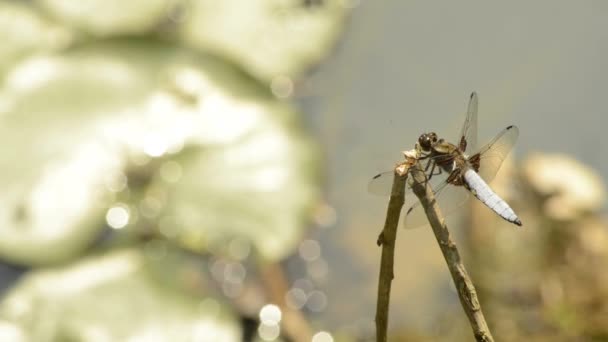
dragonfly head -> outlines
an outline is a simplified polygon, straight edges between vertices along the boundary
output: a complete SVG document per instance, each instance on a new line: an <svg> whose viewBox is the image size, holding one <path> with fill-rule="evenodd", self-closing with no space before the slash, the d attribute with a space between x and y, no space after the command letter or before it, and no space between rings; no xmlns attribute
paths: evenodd
<svg viewBox="0 0 608 342"><path fill-rule="evenodd" d="M434 144L438 142L437 134L433 132L429 132L431 133L425 133L420 136L418 140L418 142L423 151L427 152L430 151Z"/></svg>

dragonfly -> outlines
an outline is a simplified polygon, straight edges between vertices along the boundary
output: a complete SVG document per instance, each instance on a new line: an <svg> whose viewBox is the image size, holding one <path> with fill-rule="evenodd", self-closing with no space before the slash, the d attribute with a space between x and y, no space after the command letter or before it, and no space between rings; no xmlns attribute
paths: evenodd
<svg viewBox="0 0 608 342"><path fill-rule="evenodd" d="M514 125L507 126L491 140L474 153L470 153L477 145L477 130L478 96L474 91L469 99L465 121L455 144L442 139L434 132L423 133L418 139L417 148L420 152L418 159L426 174L434 194L444 212L449 214L465 203L467 198L471 194L505 220L519 226L523 224L510 206L499 196L492 189L488 184L493 180L501 165L512 149L519 135L519 129ZM407 196L412 191L411 187L413 183L410 178L406 186L406 212L404 223L404 228L415 228L425 224L426 217L424 212L415 196ZM379 173L371 179L368 186L368 191L373 194L382 195L390 195L394 170Z"/></svg>

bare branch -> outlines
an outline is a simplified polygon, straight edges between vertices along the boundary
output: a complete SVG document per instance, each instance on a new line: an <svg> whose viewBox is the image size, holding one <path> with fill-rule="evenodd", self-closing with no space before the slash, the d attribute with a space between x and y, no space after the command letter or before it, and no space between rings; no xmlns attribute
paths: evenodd
<svg viewBox="0 0 608 342"><path fill-rule="evenodd" d="M285 273L280 264L275 263L261 264L261 271L262 279L268 292L270 302L274 303L279 306L283 314L281 322L282 329L287 337L294 341L311 341L312 337L312 329L309 323L304 316L301 311L289 307L286 302L286 297L289 287Z"/></svg>
<svg viewBox="0 0 608 342"><path fill-rule="evenodd" d="M376 340L383 342L387 341L387 333L389 309L391 285L394 275L393 270L395 243L400 213L404 203L404 193L407 176L407 166L403 164L396 167L395 170L390 200L389 201L385 223L383 230L380 234L377 241L378 246L382 246L382 252L379 277L377 305L375 321L376 325Z"/></svg>
<svg viewBox="0 0 608 342"><path fill-rule="evenodd" d="M482 341L487 342L494 341L486 322L473 284L467 273L455 244L451 239L450 234L434 197L432 190L426 181L426 175L418 163L409 169L409 173L413 180L413 191L419 199L424 209L455 284L461 304L470 322L476 341Z"/></svg>

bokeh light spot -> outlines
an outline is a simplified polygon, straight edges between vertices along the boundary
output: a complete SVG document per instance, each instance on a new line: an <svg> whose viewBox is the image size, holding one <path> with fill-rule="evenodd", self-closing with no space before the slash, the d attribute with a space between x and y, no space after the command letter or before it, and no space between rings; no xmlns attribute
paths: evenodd
<svg viewBox="0 0 608 342"><path fill-rule="evenodd" d="M158 227L161 234L166 237L172 239L177 237L179 231L176 227L176 223L174 217L172 216L164 216L159 219L158 223Z"/></svg>
<svg viewBox="0 0 608 342"><path fill-rule="evenodd" d="M210 264L210 270L212 275L215 280L219 282L223 282L224 281L225 273L225 269L227 264L226 261L225 261L221 259L217 259Z"/></svg>
<svg viewBox="0 0 608 342"><path fill-rule="evenodd" d="M299 254L301 258L307 261L311 261L315 260L320 257L321 253L320 246L319 242L315 240L305 240L300 243L299 250Z"/></svg>
<svg viewBox="0 0 608 342"><path fill-rule="evenodd" d="M306 306L312 311L315 312L320 312L324 310L326 308L327 304L327 299L326 294L320 291L316 290L310 293L308 299Z"/></svg>
<svg viewBox="0 0 608 342"><path fill-rule="evenodd" d="M294 288L298 288L302 289L305 293L307 293L313 290L314 287L311 281L312 280L310 280L306 278L301 278L294 281L293 286Z"/></svg>
<svg viewBox="0 0 608 342"><path fill-rule="evenodd" d="M307 299L307 295L302 289L298 288L292 288L285 294L286 303L290 308L295 309L301 309L306 303Z"/></svg>
<svg viewBox="0 0 608 342"><path fill-rule="evenodd" d="M177 162L173 161L167 161L161 165L159 172L161 177L165 182L170 183L174 183L178 182L182 175L182 169L181 165Z"/></svg>
<svg viewBox="0 0 608 342"><path fill-rule="evenodd" d="M166 14L168 19L175 23L181 23L187 20L189 12L188 2L183 3L179 2L169 3Z"/></svg>
<svg viewBox="0 0 608 342"><path fill-rule="evenodd" d="M118 204L107 211L106 217L106 221L109 226L115 229L120 229L125 227L129 223L130 215L129 211L127 206L123 204Z"/></svg>
<svg viewBox="0 0 608 342"><path fill-rule="evenodd" d="M333 342L334 340L331 334L327 332L323 331L319 331L321 332L317 332L312 338L312 342Z"/></svg>
<svg viewBox="0 0 608 342"><path fill-rule="evenodd" d="M327 204L323 204L318 206L314 212L313 217L314 220L317 225L322 228L328 228L336 225L337 221L337 214L335 209L331 206Z"/></svg>
<svg viewBox="0 0 608 342"><path fill-rule="evenodd" d="M273 78L271 82L271 90L274 95L279 98L288 98L293 92L294 87L293 82L289 77L283 76L278 76Z"/></svg>
<svg viewBox="0 0 608 342"><path fill-rule="evenodd" d="M145 138L143 149L144 153L151 157L159 157L163 155L167 150L168 145L166 141L162 137L154 135L150 135Z"/></svg>
<svg viewBox="0 0 608 342"><path fill-rule="evenodd" d="M226 263L226 265L224 268L224 279L229 282L236 283L242 283L246 276L246 269L241 263L237 262Z"/></svg>
<svg viewBox="0 0 608 342"><path fill-rule="evenodd" d="M119 173L112 174L111 176L106 177L105 181L107 189L112 192L120 192L126 189L128 182L128 180L125 174L121 172L117 172Z"/></svg>
<svg viewBox="0 0 608 342"><path fill-rule="evenodd" d="M238 283L225 282L222 286L222 291L224 295L230 298L235 298L240 295L243 289L243 287L242 283Z"/></svg>
<svg viewBox="0 0 608 342"><path fill-rule="evenodd" d="M175 84L182 93L186 95L195 97L202 93L208 86L205 80L199 72L194 69L185 67L175 72L174 76L174 80Z"/></svg>
<svg viewBox="0 0 608 342"><path fill-rule="evenodd" d="M251 243L247 239L239 238L235 238L230 241L228 248L228 252L231 258L238 260L242 260L246 259L249 255L251 251Z"/></svg>
<svg viewBox="0 0 608 342"><path fill-rule="evenodd" d="M146 196L142 201L139 206L139 208L141 215L147 218L155 218L159 213L163 206L163 204L157 197L151 196Z"/></svg>
<svg viewBox="0 0 608 342"><path fill-rule="evenodd" d="M272 341L278 338L280 333L280 328L278 324L265 324L263 323L259 325L258 330L258 336L265 341Z"/></svg>
<svg viewBox="0 0 608 342"><path fill-rule="evenodd" d="M310 275L317 283L325 281L329 272L329 267L326 261L321 258L317 259L307 263L307 271Z"/></svg>
<svg viewBox="0 0 608 342"><path fill-rule="evenodd" d="M266 304L260 311L259 316L262 323L268 325L278 324L281 320L282 316L282 313L279 307L273 304Z"/></svg>

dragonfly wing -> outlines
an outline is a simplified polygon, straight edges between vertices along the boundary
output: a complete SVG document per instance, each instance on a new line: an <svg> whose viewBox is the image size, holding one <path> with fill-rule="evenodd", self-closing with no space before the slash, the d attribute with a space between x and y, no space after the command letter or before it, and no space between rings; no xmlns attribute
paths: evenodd
<svg viewBox="0 0 608 342"><path fill-rule="evenodd" d="M390 196L392 187L393 177L394 171L392 170L380 173L376 175L369 181L368 186L368 192L375 195L384 196ZM442 183L444 183L447 178L448 174L445 172L440 173L442 174L434 175L429 182L429 183L434 190ZM411 191L411 179L408 179L407 187L406 192ZM435 168L435 172L439 171L439 168Z"/></svg>
<svg viewBox="0 0 608 342"><path fill-rule="evenodd" d="M393 185L393 176L394 170L382 172L371 178L368 184L367 182L367 192L374 195L383 196L390 196ZM443 173L433 175L429 181L429 183L433 189L437 188L438 186L446 180L448 175L446 172L441 172ZM427 167L427 162L431 160L429 159L420 161L422 167ZM408 179L408 189L406 189L406 192L411 191L411 184ZM440 171L438 167L436 167L434 172ZM430 172L430 165L429 168L428 172Z"/></svg>
<svg viewBox="0 0 608 342"><path fill-rule="evenodd" d="M403 206L402 217L403 222L407 221L405 228L415 228L423 225L426 221L424 210L420 207L418 199L412 192L412 179L408 177L405 193L405 201ZM377 195L386 196L390 196L392 187L393 175L394 171L386 171L375 176L371 179L368 185L368 192ZM438 175L434 175L428 183L437 195L447 191L447 198L454 198L450 194L450 188L454 186L448 186L447 179L448 174L444 172ZM451 204L447 200L445 205L450 208ZM410 215L407 214L411 207L412 209Z"/></svg>
<svg viewBox="0 0 608 342"><path fill-rule="evenodd" d="M369 181L368 186L368 192L375 195L384 196L390 196L391 194L393 178L394 171L389 171L383 172L376 175Z"/></svg>
<svg viewBox="0 0 608 342"><path fill-rule="evenodd" d="M479 163L479 167L478 174L488 183L492 181L496 175L500 167L512 149L516 142L519 135L519 131L517 126L512 125L507 127L488 143L481 148L478 153L469 158L472 164Z"/></svg>
<svg viewBox="0 0 608 342"><path fill-rule="evenodd" d="M467 111L467 115L459 136L458 135L457 140L459 147L463 147L463 151L471 151L477 149L477 137L478 97L475 91L470 96ZM462 145L463 140L466 141L466 146Z"/></svg>
<svg viewBox="0 0 608 342"><path fill-rule="evenodd" d="M438 204L443 215L446 216L454 212L465 204L469 197L469 192L463 187L459 186L455 186L444 181L444 182L434 189L434 196ZM404 208L403 215L403 227L406 229L412 229L424 226L429 223L428 222L424 209L418 200L416 196L412 195L416 201L409 206Z"/></svg>

